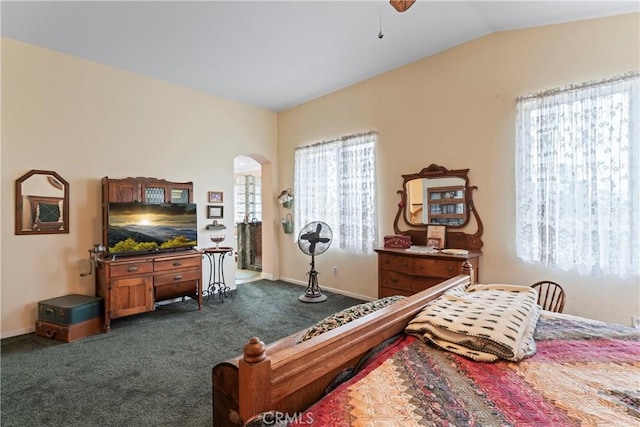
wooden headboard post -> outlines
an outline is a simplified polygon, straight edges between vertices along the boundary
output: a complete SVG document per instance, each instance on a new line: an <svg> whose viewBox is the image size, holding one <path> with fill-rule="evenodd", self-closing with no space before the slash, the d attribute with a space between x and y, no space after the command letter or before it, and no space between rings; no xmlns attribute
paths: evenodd
<svg viewBox="0 0 640 427"><path fill-rule="evenodd" d="M476 273L472 265L469 261L466 261L462 264L461 269L461 274L468 275L470 278L470 284L476 283L475 282L475 278Z"/></svg>

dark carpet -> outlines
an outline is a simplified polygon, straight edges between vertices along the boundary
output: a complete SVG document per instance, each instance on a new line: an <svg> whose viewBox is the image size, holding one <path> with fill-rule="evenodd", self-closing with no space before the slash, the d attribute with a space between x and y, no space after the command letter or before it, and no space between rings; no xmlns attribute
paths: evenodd
<svg viewBox="0 0 640 427"><path fill-rule="evenodd" d="M304 287L277 281L262 280L238 285L233 295L220 303L217 297L211 297L200 312L193 300L157 306L154 312L113 320L111 333L94 335L70 344L28 334L1 340L1 426L212 426L211 368L217 363L240 354L242 347L250 337L255 336L268 343L310 326L324 317L364 301L328 292L328 301L310 304L299 302L297 297L304 293Z"/></svg>

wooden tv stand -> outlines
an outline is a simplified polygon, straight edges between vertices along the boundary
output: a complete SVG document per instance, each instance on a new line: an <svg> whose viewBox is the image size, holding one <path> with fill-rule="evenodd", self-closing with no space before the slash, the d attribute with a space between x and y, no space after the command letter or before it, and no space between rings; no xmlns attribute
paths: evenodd
<svg viewBox="0 0 640 427"><path fill-rule="evenodd" d="M195 250L182 250L174 252L158 252L128 256L106 256L96 261L96 295L104 298L104 331L109 332L112 319L155 310L156 301L165 300L188 296L197 300L199 311L202 307L202 252ZM132 177L121 179L102 177L102 233L104 245L108 245L109 202L163 203L193 203L193 184L189 182L170 182L162 179L143 177Z"/></svg>
<svg viewBox="0 0 640 427"><path fill-rule="evenodd" d="M96 295L104 298L104 332L110 332L111 319L147 312L154 310L156 301L171 299L188 296L197 300L199 311L202 307L202 254L198 251L190 250L167 254L157 254L101 259L96 264Z"/></svg>

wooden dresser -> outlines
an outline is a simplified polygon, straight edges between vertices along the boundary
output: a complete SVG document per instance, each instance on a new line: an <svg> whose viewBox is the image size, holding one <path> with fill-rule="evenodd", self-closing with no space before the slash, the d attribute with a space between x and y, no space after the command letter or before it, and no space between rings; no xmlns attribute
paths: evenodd
<svg viewBox="0 0 640 427"><path fill-rule="evenodd" d="M470 251L465 255L453 255L438 253L425 253L408 251L404 249L380 248L375 249L378 254L378 297L382 298L387 296L398 295L409 296L435 285L460 273L462 265L467 260L472 266L474 271L472 282L478 284L480 251Z"/></svg>
<svg viewBox="0 0 640 427"><path fill-rule="evenodd" d="M179 253L133 256L113 259L103 259L98 262L96 268L97 279L96 286L96 295L104 299L105 318L104 331L109 333L111 319L122 317L154 310L156 301L171 299L186 296L193 298L198 302L198 309L202 309L202 254L198 251L184 251Z"/></svg>
<svg viewBox="0 0 640 427"><path fill-rule="evenodd" d="M198 309L202 309L202 252L194 249L185 249L172 252L151 252L138 255L105 255L96 261L96 295L104 298L104 331L109 332L112 319L155 310L156 301L173 299L187 296L197 300ZM102 180L102 233L104 245L108 245L109 204L122 202L135 203L193 203L193 184L189 182L178 183L155 178L135 177L116 179L105 177Z"/></svg>

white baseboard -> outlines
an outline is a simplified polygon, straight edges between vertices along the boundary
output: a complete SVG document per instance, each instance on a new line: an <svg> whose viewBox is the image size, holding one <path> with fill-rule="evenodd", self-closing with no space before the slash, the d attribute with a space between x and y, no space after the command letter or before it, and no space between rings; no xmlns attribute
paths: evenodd
<svg viewBox="0 0 640 427"><path fill-rule="evenodd" d="M321 286L322 290L330 291L330 292L350 297L367 301L372 301L376 299L369 296L362 295L346 291L341 289L337 289L325 286ZM294 284L306 287L309 283L290 278L282 277L278 280L284 281L288 283Z"/></svg>
<svg viewBox="0 0 640 427"><path fill-rule="evenodd" d="M275 281L273 280L278 280L278 278L274 278L276 277L272 274L270 274L262 272L261 274L261 278L263 279L270 280Z"/></svg>
<svg viewBox="0 0 640 427"><path fill-rule="evenodd" d="M5 331L0 334L0 339L3 339L26 334L35 332L35 326L21 329L19 329L9 331Z"/></svg>

